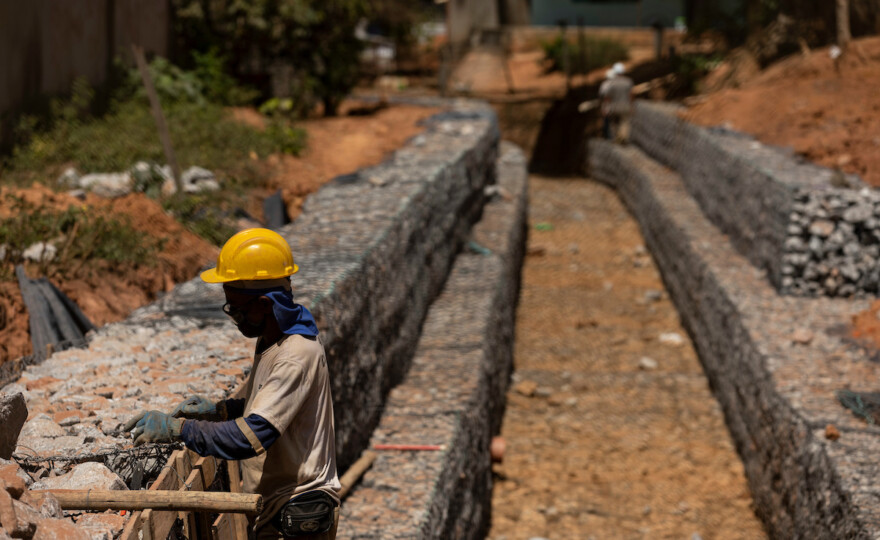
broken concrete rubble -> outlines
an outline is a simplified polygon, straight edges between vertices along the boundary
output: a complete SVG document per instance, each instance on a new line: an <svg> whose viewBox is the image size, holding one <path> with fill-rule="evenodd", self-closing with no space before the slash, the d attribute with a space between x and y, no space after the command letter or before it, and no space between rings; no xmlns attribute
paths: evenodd
<svg viewBox="0 0 880 540"><path fill-rule="evenodd" d="M129 490L121 478L102 464L93 462L87 462L74 466L71 471L59 476L43 478L32 485L32 489L85 489L108 490Z"/></svg>
<svg viewBox="0 0 880 540"><path fill-rule="evenodd" d="M25 399L22 393L18 392L16 393L4 393L0 394L0 426L4 426L0 433L0 459L9 459L14 451L20 433L28 415Z"/></svg>
<svg viewBox="0 0 880 540"><path fill-rule="evenodd" d="M27 476L17 464L4 461L0 463L0 538L45 539L55 538L72 539L80 538L88 540L89 536L75 527L67 520L63 519L63 514L57 500L50 494L44 496L37 500L25 489Z"/></svg>

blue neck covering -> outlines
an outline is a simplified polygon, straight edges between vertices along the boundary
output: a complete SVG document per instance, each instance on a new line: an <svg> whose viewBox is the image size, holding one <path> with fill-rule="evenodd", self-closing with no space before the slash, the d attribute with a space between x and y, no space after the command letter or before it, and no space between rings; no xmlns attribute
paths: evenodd
<svg viewBox="0 0 880 540"><path fill-rule="evenodd" d="M290 335L297 334L312 337L318 336L319 332L313 317L307 308L293 301L292 292L281 287L276 287L267 289L236 289L237 292L258 296L265 296L273 301L273 313L283 334Z"/></svg>

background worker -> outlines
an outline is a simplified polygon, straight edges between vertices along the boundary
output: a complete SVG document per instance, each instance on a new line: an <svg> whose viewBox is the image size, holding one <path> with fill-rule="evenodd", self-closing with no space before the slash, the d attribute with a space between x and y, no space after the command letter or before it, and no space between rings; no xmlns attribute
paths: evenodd
<svg viewBox="0 0 880 540"><path fill-rule="evenodd" d="M605 99L608 92L608 88L610 81L614 78L615 74L614 69L608 69L605 74L605 80L600 85L598 91L598 95L600 103L600 112L602 119L602 135L606 140L611 138L609 113L607 100Z"/></svg>
<svg viewBox="0 0 880 540"><path fill-rule="evenodd" d="M199 454L242 461L243 491L263 495L264 511L253 522L252 532L257 539L285 538L332 539L336 536L340 486L336 471L333 408L325 354L314 319L307 309L293 301L290 276L298 270L287 242L274 231L259 228L242 231L230 238L220 251L217 267L201 273L203 281L223 284L226 301L222 308L244 336L257 338L254 362L245 389L245 399L229 399L214 403L197 396L188 398L169 414L156 411L144 412L131 419L125 426L135 439L135 445L182 440L187 447Z"/></svg>
<svg viewBox="0 0 880 540"><path fill-rule="evenodd" d="M629 143L630 125L633 102L633 80L625 75L625 67L622 63L618 62L612 66L613 77L603 83L605 90L604 95L601 95L603 112L606 111L609 124L610 137L617 142L624 144Z"/></svg>

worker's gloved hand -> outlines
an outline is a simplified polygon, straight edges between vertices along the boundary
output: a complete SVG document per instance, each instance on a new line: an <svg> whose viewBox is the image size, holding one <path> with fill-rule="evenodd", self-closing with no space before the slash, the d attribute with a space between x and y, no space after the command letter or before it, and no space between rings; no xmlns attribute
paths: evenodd
<svg viewBox="0 0 880 540"><path fill-rule="evenodd" d="M220 411L217 410L216 404L201 396L191 396L182 402L171 412L170 416L177 418L182 418L204 420L217 421L222 420Z"/></svg>
<svg viewBox="0 0 880 540"><path fill-rule="evenodd" d="M124 427L125 431L131 431L135 446L139 446L148 443L166 443L173 442L180 439L181 428L184 422L184 419L179 419L158 411L149 411L140 414L128 421Z"/></svg>

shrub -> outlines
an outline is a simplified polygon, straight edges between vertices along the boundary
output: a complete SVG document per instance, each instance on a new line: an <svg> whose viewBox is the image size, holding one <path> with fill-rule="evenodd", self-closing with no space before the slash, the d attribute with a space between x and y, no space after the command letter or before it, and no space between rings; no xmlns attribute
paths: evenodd
<svg viewBox="0 0 880 540"><path fill-rule="evenodd" d="M131 265L153 264L156 252L162 248L161 243L133 228L126 216L107 216L87 206L71 206L64 210L58 210L42 205L33 204L16 195L5 193L2 198L2 206L9 209L9 217L0 220L0 243L3 247L3 264L0 279L12 279L12 266L24 262L22 254L30 246L38 242L48 242L55 246L57 253L54 259L40 263L44 274L75 275L89 260L100 259L116 264Z"/></svg>
<svg viewBox="0 0 880 540"><path fill-rule="evenodd" d="M568 40L561 33L552 40L542 43L547 72L560 71L565 71L566 43L568 48L568 59L570 74L584 74L605 66L609 66L616 62L623 61L628 58L628 51L626 46L620 42L612 39L586 36L581 40Z"/></svg>
<svg viewBox="0 0 880 540"><path fill-rule="evenodd" d="M36 122L27 118L18 138L28 141L15 147L4 168L4 179L18 183L28 182L40 178L48 168L71 164L85 172L127 171L138 160L166 162L157 133L155 122L145 97L136 95L116 102L109 113L100 118L81 119L69 116L71 105L60 103L57 108L63 112L50 122L51 128L42 131L36 128ZM151 63L163 75L157 78L157 93L162 87L163 105L176 155L181 167L199 165L222 171L228 175L255 179L257 174L249 157L253 153L261 157L280 152L296 154L305 146L305 133L282 118L273 122L270 129L261 131L231 119L223 107L200 98L200 80L158 58Z"/></svg>
<svg viewBox="0 0 880 540"><path fill-rule="evenodd" d="M238 81L252 81L265 97L272 94L272 72L282 66L292 67L293 73L285 88L277 90L292 97L300 110L309 110L315 101L323 103L327 114L335 114L338 104L357 82L361 43L354 35L356 24L370 11L368 0L255 0L248 2L233 0L172 0L176 25L174 32L179 50L216 51L219 57L229 59L229 69Z"/></svg>

